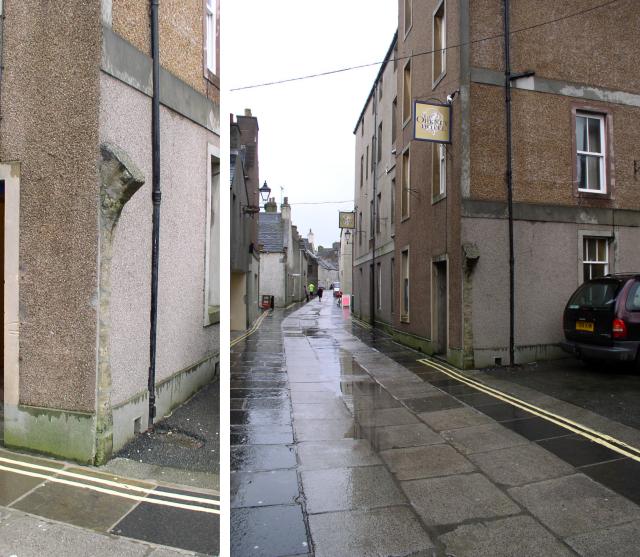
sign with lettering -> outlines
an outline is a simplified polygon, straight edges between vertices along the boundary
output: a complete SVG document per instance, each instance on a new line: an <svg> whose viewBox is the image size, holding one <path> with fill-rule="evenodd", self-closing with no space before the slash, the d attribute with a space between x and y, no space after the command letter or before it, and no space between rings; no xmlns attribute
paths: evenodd
<svg viewBox="0 0 640 557"><path fill-rule="evenodd" d="M414 101L414 139L422 141L426 141L438 143L451 143L451 131L452 109L451 105L424 101Z"/></svg>

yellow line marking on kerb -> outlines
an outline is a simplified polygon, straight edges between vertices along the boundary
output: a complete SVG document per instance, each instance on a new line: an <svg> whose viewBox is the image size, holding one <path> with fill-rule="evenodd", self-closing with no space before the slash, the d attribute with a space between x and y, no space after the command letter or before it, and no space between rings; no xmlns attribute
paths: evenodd
<svg viewBox="0 0 640 557"><path fill-rule="evenodd" d="M219 506L219 501L214 499L169 492L162 490L147 488L83 474L72 472L65 470L3 457L0 457L0 463L4 463L8 465L18 466L49 473L53 475L60 475L76 479L118 488L129 491L160 496L180 500L197 502Z"/></svg>
<svg viewBox="0 0 640 557"><path fill-rule="evenodd" d="M53 482L80 488L87 489L101 493L142 502L171 507L212 514L220 514L220 510L210 508L164 500L146 496L139 496L121 492L111 489L98 487L56 477L50 475L21 469L8 466L0 465L0 469L9 472Z"/></svg>
<svg viewBox="0 0 640 557"><path fill-rule="evenodd" d="M421 359L417 362L430 367L477 390L553 423L636 461L640 463L640 450L624 442L566 418L543 409L470 378L452 369L428 359Z"/></svg>
<svg viewBox="0 0 640 557"><path fill-rule="evenodd" d="M271 310L267 310L260 315L252 327L242 335L230 342L230 346L232 347L254 333L259 328L263 321L270 312L271 314Z"/></svg>

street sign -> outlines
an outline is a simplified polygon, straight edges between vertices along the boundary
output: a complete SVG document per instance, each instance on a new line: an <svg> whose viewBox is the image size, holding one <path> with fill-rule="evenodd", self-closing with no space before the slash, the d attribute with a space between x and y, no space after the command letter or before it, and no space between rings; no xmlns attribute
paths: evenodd
<svg viewBox="0 0 640 557"><path fill-rule="evenodd" d="M416 101L414 103L414 132L413 137L415 140L449 144L451 143L451 132L452 110L451 105L424 101Z"/></svg>
<svg viewBox="0 0 640 557"><path fill-rule="evenodd" d="M349 229L355 229L356 225L355 212L347 212L339 211L339 227Z"/></svg>

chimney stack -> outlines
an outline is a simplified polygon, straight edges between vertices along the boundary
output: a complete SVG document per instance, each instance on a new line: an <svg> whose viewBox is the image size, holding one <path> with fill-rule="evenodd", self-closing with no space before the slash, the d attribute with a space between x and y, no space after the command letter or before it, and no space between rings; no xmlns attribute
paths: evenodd
<svg viewBox="0 0 640 557"><path fill-rule="evenodd" d="M277 204L275 200L275 198L270 198L268 202L264 204L264 208L266 213L277 213Z"/></svg>

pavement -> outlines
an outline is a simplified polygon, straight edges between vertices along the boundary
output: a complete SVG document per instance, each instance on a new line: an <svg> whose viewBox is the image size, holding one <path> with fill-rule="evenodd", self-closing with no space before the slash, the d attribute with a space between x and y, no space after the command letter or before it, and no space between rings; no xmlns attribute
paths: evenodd
<svg viewBox="0 0 640 557"><path fill-rule="evenodd" d="M517 382L504 371L462 372L394 343L387 335L359 324L328 300L314 301L289 311L276 311L264 320L259 330L233 347L231 357L231 544L233 556L490 556L639 555L640 519L640 433L633 426L540 389L527 372Z"/></svg>
<svg viewBox="0 0 640 557"><path fill-rule="evenodd" d="M156 426L154 433L141 435L121 451L117 457L105 466L97 468L0 449L0 555L21 557L76 556L127 556L162 557L172 555L218 555L220 546L219 521L219 384L215 382L207 386Z"/></svg>

